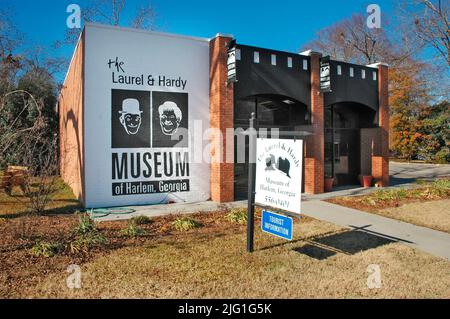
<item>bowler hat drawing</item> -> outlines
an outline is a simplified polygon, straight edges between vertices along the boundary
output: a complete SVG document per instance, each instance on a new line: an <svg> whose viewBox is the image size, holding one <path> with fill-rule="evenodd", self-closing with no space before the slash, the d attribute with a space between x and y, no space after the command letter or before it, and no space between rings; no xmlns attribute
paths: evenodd
<svg viewBox="0 0 450 319"><path fill-rule="evenodd" d="M139 102L137 99L131 98L126 98L128 99L124 99L122 103L122 110L118 112L121 114L127 113L125 114L135 114L139 115L143 113L143 111L140 111L139 106Z"/></svg>

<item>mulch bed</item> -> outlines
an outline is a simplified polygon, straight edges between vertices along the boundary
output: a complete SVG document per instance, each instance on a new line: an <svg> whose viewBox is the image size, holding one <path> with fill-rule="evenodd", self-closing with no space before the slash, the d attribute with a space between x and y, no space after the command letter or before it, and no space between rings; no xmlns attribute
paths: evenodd
<svg viewBox="0 0 450 319"><path fill-rule="evenodd" d="M392 200L394 201L388 201L380 202L375 206L363 202L360 200L366 196L363 195L361 196L341 197L331 198L324 201L339 205L358 210L374 213L378 212L384 209L399 207L405 204L419 202L423 200L409 198L398 201ZM438 198L437 201L442 198Z"/></svg>
<svg viewBox="0 0 450 319"><path fill-rule="evenodd" d="M399 200L394 199L390 200L377 201L375 205L372 205L364 201L364 199L369 198L370 194L368 195L363 195L331 198L324 201L329 202L330 203L368 212L375 213L379 212L385 209L399 207L406 204L427 201L432 201L445 199L450 198L449 196L441 196L429 197L425 196L409 197L403 198ZM421 189L413 189L410 191L419 190Z"/></svg>

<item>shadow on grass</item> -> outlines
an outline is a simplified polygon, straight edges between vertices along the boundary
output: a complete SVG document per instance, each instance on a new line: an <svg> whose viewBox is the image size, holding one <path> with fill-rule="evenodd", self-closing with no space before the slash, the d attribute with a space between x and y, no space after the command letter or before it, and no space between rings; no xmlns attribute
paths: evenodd
<svg viewBox="0 0 450 319"><path fill-rule="evenodd" d="M77 211L83 209L77 200L64 200L64 202L77 203L75 204L70 204L65 206L54 208L47 209L43 212L37 215L42 216L68 215L72 214ZM19 211L21 212L8 213L4 214L0 214L0 219L13 219L22 217L26 216L30 216L34 215L34 214L28 211Z"/></svg>
<svg viewBox="0 0 450 319"><path fill-rule="evenodd" d="M281 243L260 249L264 250L280 246L301 242L306 242L306 244L298 247L292 249L297 252L318 260L323 260L333 256L339 253L349 255L356 254L368 250L376 248L392 243L399 242L412 243L412 242L398 238L371 231L365 228L372 226L367 224L367 226L359 227L351 226L353 229L337 233L332 233L300 239L294 241Z"/></svg>
<svg viewBox="0 0 450 319"><path fill-rule="evenodd" d="M408 184L413 184L418 180L415 178L401 178L393 176L390 176L389 186L396 186Z"/></svg>
<svg viewBox="0 0 450 319"><path fill-rule="evenodd" d="M327 236L321 237L309 240L307 245L298 248L294 248L294 250L300 253L319 260L326 259L339 253L350 255L356 254L363 251L380 247L381 246L396 242L396 240L390 239L366 232L367 231L355 230L351 230Z"/></svg>

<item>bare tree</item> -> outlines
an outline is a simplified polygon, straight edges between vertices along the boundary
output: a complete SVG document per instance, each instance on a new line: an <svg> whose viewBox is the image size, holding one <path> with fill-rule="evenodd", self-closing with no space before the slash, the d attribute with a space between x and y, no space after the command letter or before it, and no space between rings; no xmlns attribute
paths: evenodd
<svg viewBox="0 0 450 319"><path fill-rule="evenodd" d="M84 23L98 23L116 26L127 26L141 29L152 30L155 28L155 21L156 17L155 10L150 0L145 5L141 5L133 8L131 3L126 0L93 0L89 6L82 8L82 19ZM63 41L57 41L56 46L60 46L66 44L75 44L78 38L80 30L74 29L68 29L66 33ZM131 15L133 17L129 20L124 20L124 14L127 11L135 10Z"/></svg>
<svg viewBox="0 0 450 319"><path fill-rule="evenodd" d="M0 10L0 56L4 57L9 54L13 53L14 49L21 43L23 39L23 35L18 31L18 29L11 18L13 14L11 9L7 7L2 7Z"/></svg>
<svg viewBox="0 0 450 319"><path fill-rule="evenodd" d="M413 4L416 8L413 8L414 29L416 35L421 42L425 45L434 48L439 56L444 59L447 65L450 66L450 2L446 1L413 0ZM417 7L419 11L415 10Z"/></svg>
<svg viewBox="0 0 450 319"><path fill-rule="evenodd" d="M136 14L131 24L133 28L149 30L154 30L155 26L156 15L155 12L154 8L153 8L150 3L148 6L140 6L137 10Z"/></svg>
<svg viewBox="0 0 450 319"><path fill-rule="evenodd" d="M28 50L24 51L22 60L23 68L25 69L37 71L41 70L45 70L45 73L52 76L56 74L67 70L68 66L66 63L67 59L65 57L53 55L50 49L46 46L37 45Z"/></svg>
<svg viewBox="0 0 450 319"><path fill-rule="evenodd" d="M303 49L313 49L322 52L326 55L330 55L334 59L361 64L370 64L376 62L383 62L392 63L402 58L401 52L393 46L384 30L385 29L369 29L366 24L365 18L361 15L354 15L350 18L339 22L318 32L316 39L306 44Z"/></svg>
<svg viewBox="0 0 450 319"><path fill-rule="evenodd" d="M43 114L43 109L45 105L42 100L36 100L34 96L27 91L18 90L7 93L0 98L0 120L4 124L0 126L0 159L8 153L8 161L12 161L17 165L25 168L22 172L20 184L24 197L27 199L26 204L30 212L37 213L41 213L49 203L53 194L56 189L56 185L58 166L58 135L55 133L52 138L48 138L48 124ZM15 118L8 120L8 114L5 114L5 106L11 97L17 97L23 100L23 108ZM24 126L18 125L21 115L33 106L38 113L32 125L28 126ZM15 176L11 174L10 184L11 192L15 182ZM14 196L19 202L23 199L19 196ZM9 172L6 169L5 174Z"/></svg>
<svg viewBox="0 0 450 319"><path fill-rule="evenodd" d="M450 66L449 55L449 38L450 34L449 23L449 2L442 1L412 0L403 0L397 4L395 14L398 23L395 29L395 33L396 39L413 60L426 62L424 67L419 71L426 74L426 83L433 98L436 102L442 100L450 98L450 87L445 79L449 76L450 69L446 66ZM432 50L427 50L425 55L424 49L429 48ZM429 52L435 52L435 54L429 54Z"/></svg>
<svg viewBox="0 0 450 319"><path fill-rule="evenodd" d="M15 49L22 43L23 35L18 30L11 17L13 15L12 10L6 6L1 8L0 9L0 95L12 89L12 84L21 66L22 57L15 54Z"/></svg>

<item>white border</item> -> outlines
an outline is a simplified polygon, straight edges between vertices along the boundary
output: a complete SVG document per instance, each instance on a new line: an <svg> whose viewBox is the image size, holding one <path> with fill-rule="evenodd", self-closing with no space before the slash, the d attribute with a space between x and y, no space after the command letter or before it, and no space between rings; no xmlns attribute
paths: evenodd
<svg viewBox="0 0 450 319"><path fill-rule="evenodd" d="M261 217L261 231L285 240L293 241L293 228L294 224L293 219L292 217L280 214L275 213L265 209L263 209L262 212L262 214L265 212L275 215L280 216L284 218L287 218L291 220L292 229L291 231L291 235L290 239L274 234L263 229L263 216L262 216Z"/></svg>

